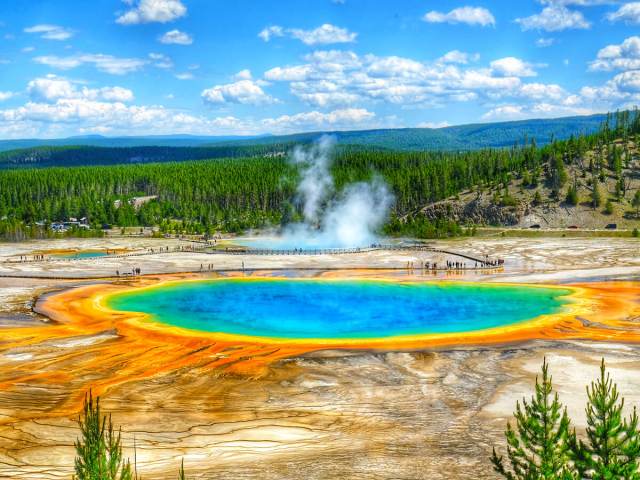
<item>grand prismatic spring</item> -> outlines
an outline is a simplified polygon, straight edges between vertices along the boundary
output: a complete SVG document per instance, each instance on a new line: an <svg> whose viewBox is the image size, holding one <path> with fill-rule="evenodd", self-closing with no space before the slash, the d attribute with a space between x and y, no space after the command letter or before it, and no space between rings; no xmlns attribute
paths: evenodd
<svg viewBox="0 0 640 480"><path fill-rule="evenodd" d="M113 310L148 313L153 320L186 329L246 336L292 339L358 339L465 332L509 325L560 311L563 304L562 296L569 294L570 290L520 286L506 286L471 284L401 283L389 281L361 280L296 280L259 278L182 282L115 295L104 302Z"/></svg>
<svg viewBox="0 0 640 480"><path fill-rule="evenodd" d="M184 251L186 243L165 241L171 253L157 253L157 240L65 241L69 249L124 251L127 255L1 264L4 273L26 277L1 279L6 302L0 350L0 476L25 479L64 478L72 472L76 416L86 392L93 390L123 429L123 441L129 456L135 438L137 463L149 479L168 479L182 457L195 478L210 478L211 464L220 478L299 478L298 464L318 472L308 478L351 478L376 472L382 478L395 478L410 470L416 478L494 478L484 459L511 413L512 390L524 393L543 355L556 365L571 366L555 374L572 411L579 411L583 385L574 381L579 371L592 372L604 350L622 378L636 367L635 346L640 340L639 283L627 277L637 269L634 243L614 239L604 248L592 241L572 240L572 249L580 247L580 256L571 255L564 241L480 240L433 244L434 250L371 250L346 254L248 254ZM457 249L479 258L492 251L506 259L506 267L461 271L407 268L427 261L443 265L457 258L443 252ZM125 265L142 268L144 275L100 278ZM595 267L609 257L619 264L615 271ZM35 317L21 307L35 298ZM454 476L438 476L443 467ZM31 251L44 251L36 242ZM206 271L213 260L217 270Z"/></svg>

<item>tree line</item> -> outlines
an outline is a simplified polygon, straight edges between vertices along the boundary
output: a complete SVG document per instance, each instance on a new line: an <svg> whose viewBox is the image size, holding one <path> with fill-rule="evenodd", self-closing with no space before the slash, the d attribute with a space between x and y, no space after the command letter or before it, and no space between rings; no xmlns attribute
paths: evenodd
<svg viewBox="0 0 640 480"><path fill-rule="evenodd" d="M183 233L238 232L246 229L276 226L300 218L300 206L296 203L295 188L298 178L298 170L284 156L253 156L244 158L226 158L192 161L64 168L14 169L0 171L0 237L17 239L47 234L47 225L72 218L86 218L95 231L104 226L159 226L162 232ZM599 132L589 135L580 135L539 147L533 139L509 148L456 152L431 151L409 152L364 149L356 146L339 148L335 153L332 169L338 192L348 183L370 179L375 175L381 176L390 186L395 196L395 204L386 228L388 234L418 234L422 236L455 235L461 232L460 226L447 222L434 223L409 215L407 220L398 220L426 204L448 198L470 188L496 189L517 177L535 184L543 173L558 194L567 180L564 166L581 160L587 150L602 149L616 138L635 138L640 132L640 120L636 112L621 112L609 116ZM139 196L158 196L155 200L139 205L132 205L129 200ZM589 166L596 178L598 171L602 176L603 160L601 164ZM498 199L506 205L509 197ZM614 154L614 166L619 163Z"/></svg>

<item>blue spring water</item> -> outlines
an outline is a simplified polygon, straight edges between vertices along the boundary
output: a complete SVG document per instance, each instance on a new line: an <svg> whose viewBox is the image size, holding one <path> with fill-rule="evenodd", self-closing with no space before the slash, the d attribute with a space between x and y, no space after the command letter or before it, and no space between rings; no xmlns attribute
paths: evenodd
<svg viewBox="0 0 640 480"><path fill-rule="evenodd" d="M264 337L307 339L312 338L336 339L359 338L377 338L404 335L465 332L512 324L559 311L566 302L562 297L571 291L562 289L533 287L468 284L406 283L351 280L226 279L178 283L114 295L108 299L108 307L117 310L149 313L158 322L194 330Z"/></svg>
<svg viewBox="0 0 640 480"><path fill-rule="evenodd" d="M51 255L58 258L71 259L80 259L97 258L104 257L108 255L105 251L76 251L78 252L61 253Z"/></svg>

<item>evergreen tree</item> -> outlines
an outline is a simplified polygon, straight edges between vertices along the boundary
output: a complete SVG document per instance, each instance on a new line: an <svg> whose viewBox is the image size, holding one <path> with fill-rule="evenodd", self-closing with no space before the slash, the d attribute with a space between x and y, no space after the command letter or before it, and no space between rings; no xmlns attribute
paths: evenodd
<svg viewBox="0 0 640 480"><path fill-rule="evenodd" d="M75 446L77 455L75 461L75 480L132 480L132 473L129 461L125 461L122 455L121 432L115 433L110 416L102 416L98 397L94 400L90 392L85 398L82 417L78 419L82 437L75 442Z"/></svg>
<svg viewBox="0 0 640 480"><path fill-rule="evenodd" d="M636 216L640 218L640 189L638 190L637 190L632 201L632 206L636 208Z"/></svg>
<svg viewBox="0 0 640 480"><path fill-rule="evenodd" d="M179 471L179 475L178 480L186 480L186 477L184 469L184 459L182 459L181 466Z"/></svg>
<svg viewBox="0 0 640 480"><path fill-rule="evenodd" d="M614 207L612 202L610 201L612 200L606 200L608 201L605 204L604 214L605 213L608 215L610 215L614 213Z"/></svg>
<svg viewBox="0 0 640 480"><path fill-rule="evenodd" d="M592 207L595 209L599 207L602 203L602 197L598 183L598 182L595 178L593 182L593 187L592 191L591 198Z"/></svg>
<svg viewBox="0 0 640 480"><path fill-rule="evenodd" d="M495 471L508 480L567 480L577 478L570 461L571 457L569 426L570 422L566 412L558 398L557 394L552 391L552 379L548 372L548 364L543 361L541 380L536 376L535 394L529 402L523 398L522 405L518 402L514 414L516 421L515 429L508 422L505 434L507 442L507 455L510 467L505 464L503 456L498 456L494 447L491 460Z"/></svg>
<svg viewBox="0 0 640 480"><path fill-rule="evenodd" d="M533 203L533 205L537 206L541 204L542 204L542 198L539 191L536 190L532 203Z"/></svg>
<svg viewBox="0 0 640 480"><path fill-rule="evenodd" d="M622 419L622 412L624 405L624 399L619 397L617 386L606 371L605 363L603 358L600 369L600 378L587 387L588 403L586 408L587 424L587 442L577 441L574 433L571 441L575 456L575 465L582 478L598 480L620 479L629 480L640 480L639 466L640 458L640 432L638 428L638 418L635 408L628 419Z"/></svg>
<svg viewBox="0 0 640 480"><path fill-rule="evenodd" d="M577 205L579 200L576 186L574 185L570 186L567 192L566 199L566 203L570 205Z"/></svg>

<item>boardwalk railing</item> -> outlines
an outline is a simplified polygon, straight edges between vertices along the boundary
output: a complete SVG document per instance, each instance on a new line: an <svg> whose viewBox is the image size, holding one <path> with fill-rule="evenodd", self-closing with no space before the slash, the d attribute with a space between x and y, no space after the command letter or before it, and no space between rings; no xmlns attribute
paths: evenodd
<svg viewBox="0 0 640 480"><path fill-rule="evenodd" d="M167 247L140 252L107 255L91 257L79 257L57 258L53 256L46 256L40 259L29 258L5 260L1 263L66 262L108 259L137 257L153 255L180 253L203 253L215 255L288 256L344 255L357 254L376 251L406 251L442 253L448 255L460 257L477 263L482 266L495 266L499 264L486 258L480 258L466 254L437 248L423 244L408 245L386 244L377 244L369 247L361 248L300 249L264 249L233 247L218 247L213 244L197 242L200 244L171 249Z"/></svg>

